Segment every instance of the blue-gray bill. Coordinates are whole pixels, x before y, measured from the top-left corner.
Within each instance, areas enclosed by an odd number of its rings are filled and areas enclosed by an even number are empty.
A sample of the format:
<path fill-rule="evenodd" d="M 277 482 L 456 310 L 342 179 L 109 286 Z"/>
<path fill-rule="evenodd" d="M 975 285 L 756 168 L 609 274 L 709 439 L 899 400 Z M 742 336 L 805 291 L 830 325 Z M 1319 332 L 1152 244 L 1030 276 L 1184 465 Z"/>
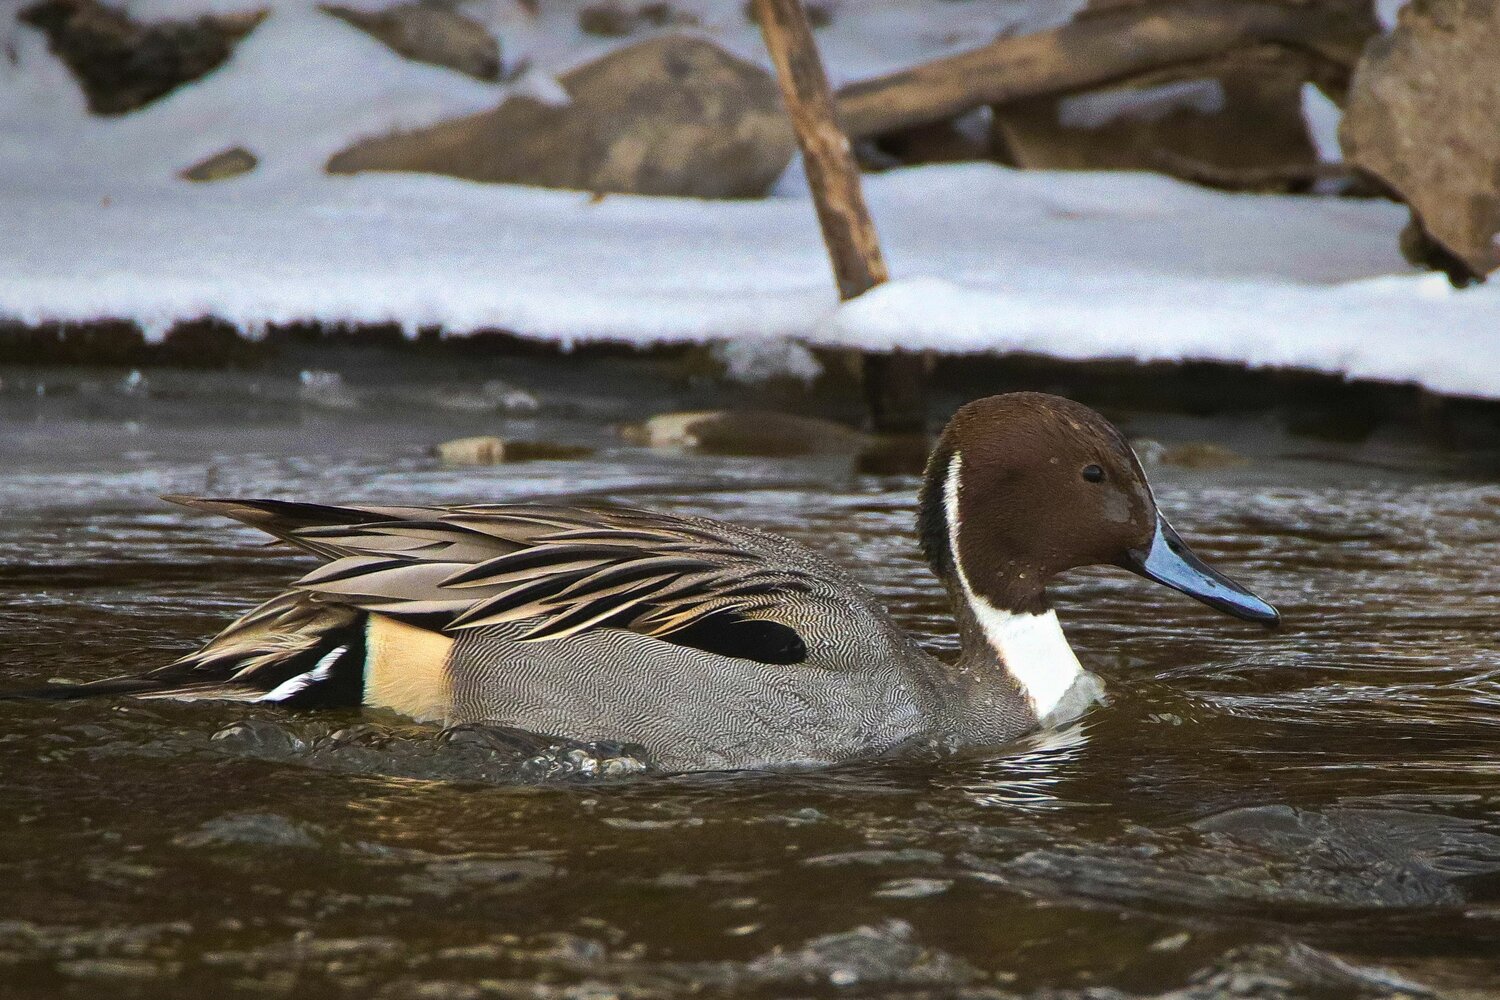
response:
<path fill-rule="evenodd" d="M 1188 547 L 1163 516 L 1158 515 L 1156 532 L 1148 548 L 1131 550 L 1123 565 L 1132 572 L 1177 590 L 1215 609 L 1238 618 L 1275 628 L 1281 617 L 1276 609 L 1244 587 L 1208 566 Z"/>

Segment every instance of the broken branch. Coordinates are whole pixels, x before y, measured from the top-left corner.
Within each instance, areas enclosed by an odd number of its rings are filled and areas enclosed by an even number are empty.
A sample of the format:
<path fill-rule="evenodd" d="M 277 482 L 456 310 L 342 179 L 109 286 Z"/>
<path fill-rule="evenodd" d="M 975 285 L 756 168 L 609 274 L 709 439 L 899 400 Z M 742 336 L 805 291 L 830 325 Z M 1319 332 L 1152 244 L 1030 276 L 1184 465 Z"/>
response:
<path fill-rule="evenodd" d="M 1054 30 L 1000 39 L 982 48 L 844 87 L 837 96 L 837 110 L 846 135 L 863 138 L 956 116 L 976 107 L 1097 88 L 1181 64 L 1204 62 L 1246 47 L 1271 44 L 1312 53 L 1319 61 L 1351 69 L 1376 26 L 1371 17 L 1339 4 L 1170 0 L 1166 2 L 1116 7 L 1084 15 Z"/>

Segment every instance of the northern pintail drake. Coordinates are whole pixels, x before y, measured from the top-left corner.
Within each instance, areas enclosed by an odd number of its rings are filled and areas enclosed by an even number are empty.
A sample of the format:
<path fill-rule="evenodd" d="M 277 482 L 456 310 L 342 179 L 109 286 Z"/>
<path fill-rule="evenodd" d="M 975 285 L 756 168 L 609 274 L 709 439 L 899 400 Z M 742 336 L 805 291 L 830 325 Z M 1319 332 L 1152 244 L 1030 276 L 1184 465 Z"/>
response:
<path fill-rule="evenodd" d="M 1120 432 L 1086 406 L 1050 395 L 1019 393 L 972 401 L 950 420 L 928 462 L 917 521 L 922 551 L 951 596 L 962 652 L 951 664 L 927 654 L 859 583 L 813 550 L 780 536 L 715 520 L 612 507 L 511 504 L 460 506 L 333 506 L 263 499 L 167 498 L 248 523 L 325 561 L 288 590 L 242 617 L 196 652 L 146 675 L 49 690 L 52 697 L 116 694 L 145 698 L 225 699 L 298 708 L 377 705 L 421 721 L 494 723 L 557 737 L 637 743 L 665 770 L 728 769 L 837 762 L 929 738 L 996 744 L 1075 716 L 1091 701 L 1096 686 L 1067 643 L 1045 590 L 1055 575 L 1082 565 L 1119 565 L 1239 618 L 1274 626 L 1277 610 L 1197 559 L 1159 511 L 1140 464 Z"/>

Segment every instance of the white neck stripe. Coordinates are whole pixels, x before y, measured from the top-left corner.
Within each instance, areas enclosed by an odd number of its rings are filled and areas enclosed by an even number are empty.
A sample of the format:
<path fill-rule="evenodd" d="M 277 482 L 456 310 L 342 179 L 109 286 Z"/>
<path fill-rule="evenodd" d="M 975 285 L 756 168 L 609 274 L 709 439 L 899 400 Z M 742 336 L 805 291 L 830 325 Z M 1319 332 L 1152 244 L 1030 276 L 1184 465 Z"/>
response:
<path fill-rule="evenodd" d="M 997 608 L 973 589 L 964 569 L 959 549 L 959 497 L 961 486 L 961 454 L 954 453 L 944 481 L 944 504 L 950 553 L 960 587 L 982 630 L 1005 670 L 1015 679 L 1030 702 L 1038 721 L 1045 720 L 1058 705 L 1084 671 L 1067 641 L 1054 610 L 1040 614 L 1018 613 Z"/>

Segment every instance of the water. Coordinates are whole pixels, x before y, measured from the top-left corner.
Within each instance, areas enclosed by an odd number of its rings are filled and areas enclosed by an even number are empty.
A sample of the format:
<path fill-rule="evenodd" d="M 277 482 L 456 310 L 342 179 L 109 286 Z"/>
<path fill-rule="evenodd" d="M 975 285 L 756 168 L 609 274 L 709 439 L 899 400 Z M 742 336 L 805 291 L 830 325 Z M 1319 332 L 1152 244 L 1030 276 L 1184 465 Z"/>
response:
<path fill-rule="evenodd" d="M 264 708 L 154 703 L 0 704 L 0 995 L 479 997 L 878 996 L 1494 996 L 1500 973 L 1500 490 L 1482 456 L 1439 455 L 1382 441 L 1336 448 L 1282 436 L 1259 421 L 1217 424 L 1136 417 L 1131 433 L 1226 441 L 1253 461 L 1224 470 L 1153 469 L 1162 504 L 1201 553 L 1279 603 L 1288 625 L 1271 636 L 1117 572 L 1078 572 L 1055 591 L 1079 656 L 1106 679 L 1110 702 L 1070 728 L 1010 746 L 796 773 L 642 776 L 626 747 L 556 745 L 472 727 L 447 733 L 358 712 L 291 717 Z M 153 501 L 170 490 L 423 502 L 589 494 L 720 516 L 789 533 L 845 562 L 935 649 L 953 648 L 942 595 L 917 558 L 909 531 L 915 479 L 860 475 L 835 460 L 705 458 L 624 447 L 608 428 L 659 390 L 613 384 L 607 401 L 558 387 L 537 414 L 505 417 L 410 399 L 392 411 L 361 397 L 329 409 L 297 398 L 294 376 L 154 376 L 154 395 L 122 380 L 1 371 L 0 665 L 10 686 L 144 670 L 177 655 L 302 570 L 299 556 L 258 546 L 255 533 Z M 445 436 L 491 431 L 596 445 L 594 458 L 479 469 L 439 469 L 424 448 Z"/>

